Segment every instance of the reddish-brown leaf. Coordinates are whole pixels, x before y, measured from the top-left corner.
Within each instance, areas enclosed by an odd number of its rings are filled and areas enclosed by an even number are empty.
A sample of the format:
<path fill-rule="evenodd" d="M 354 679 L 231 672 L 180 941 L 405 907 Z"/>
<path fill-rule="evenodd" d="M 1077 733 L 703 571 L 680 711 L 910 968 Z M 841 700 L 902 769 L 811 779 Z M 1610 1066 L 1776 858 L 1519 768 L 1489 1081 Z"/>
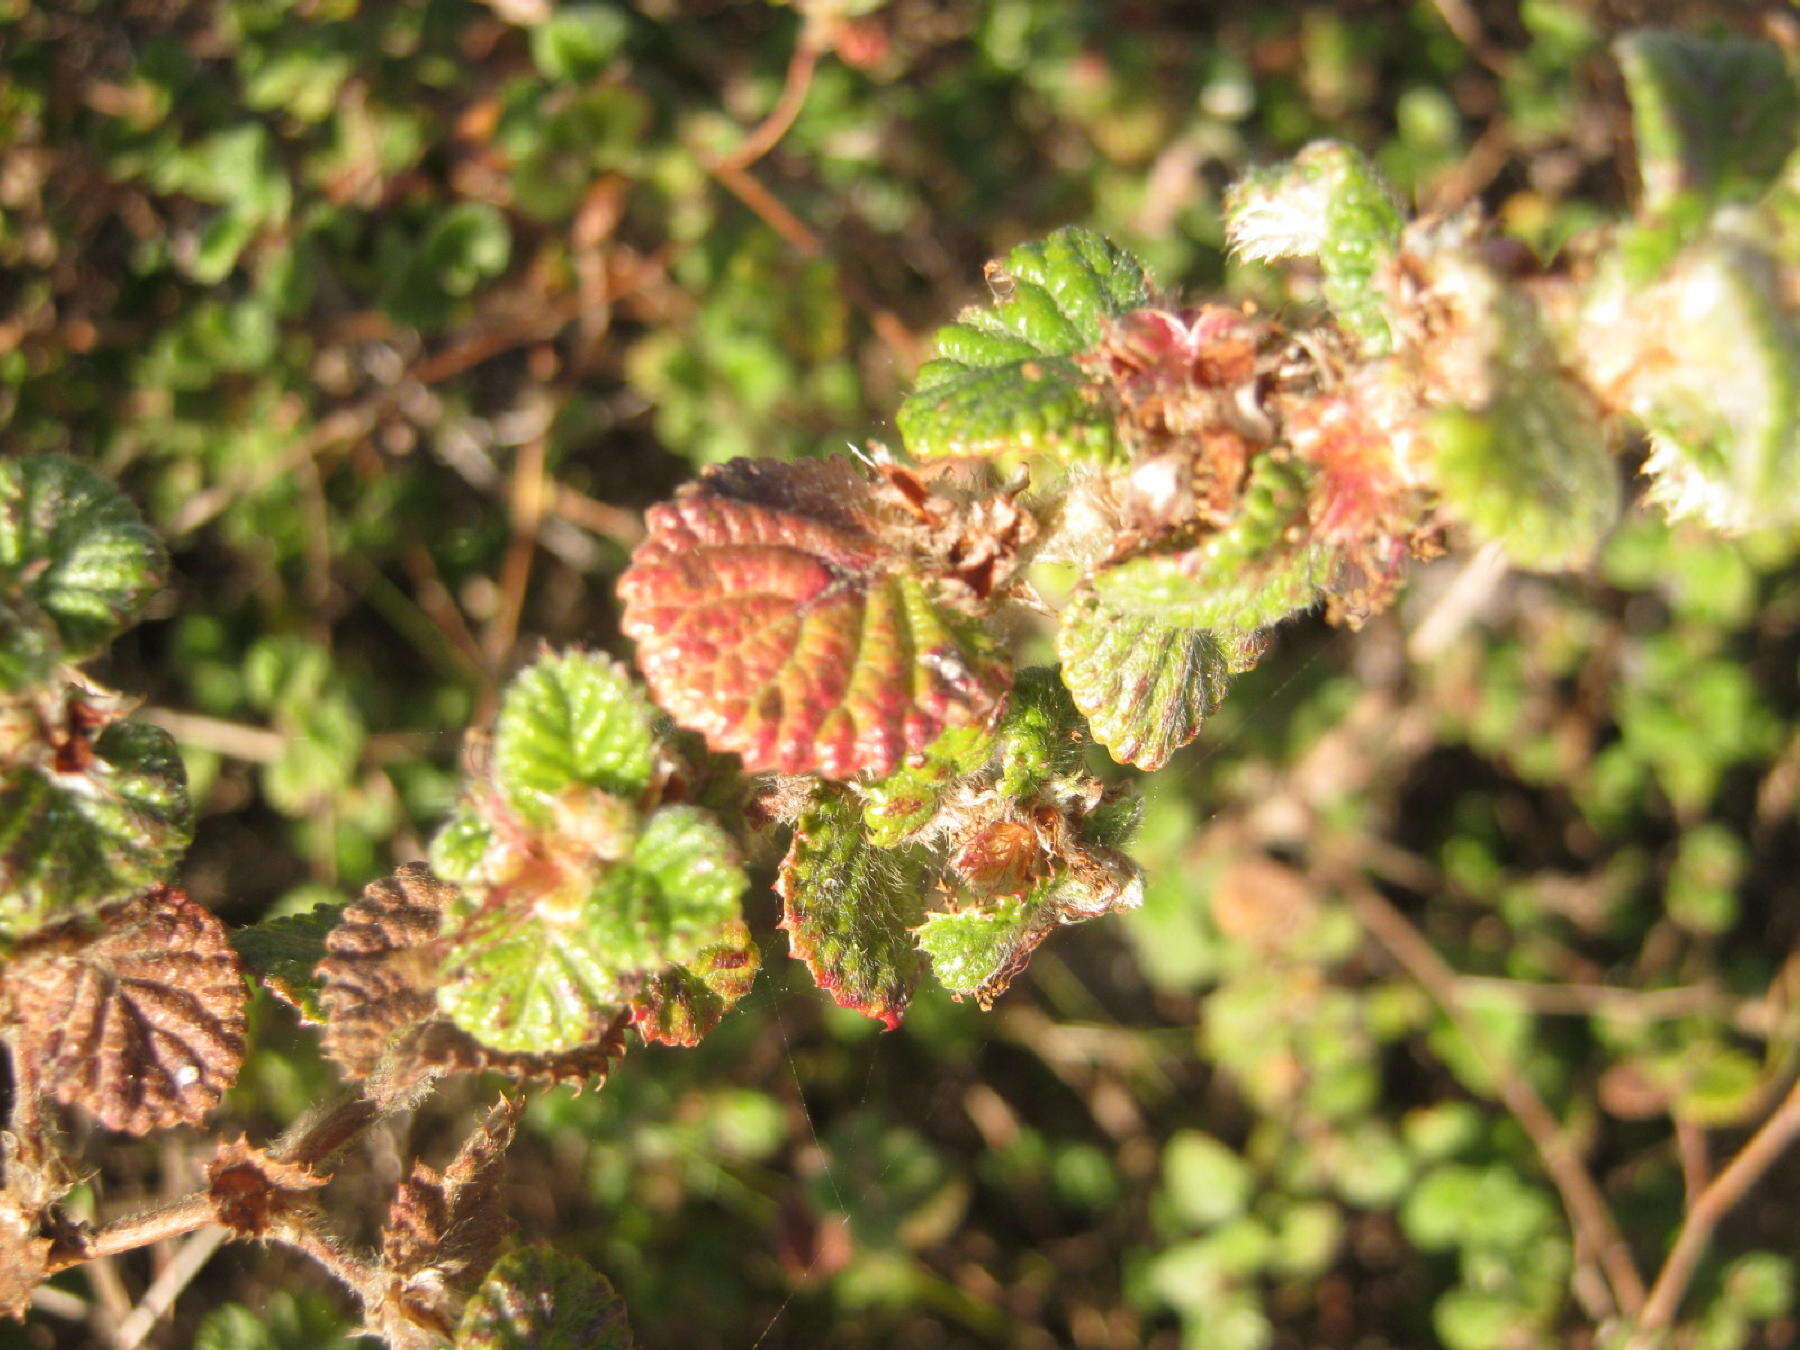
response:
<path fill-rule="evenodd" d="M 217 918 L 174 888 L 154 887 L 129 900 L 103 908 L 92 921 L 74 921 L 40 933 L 18 952 L 3 980 L 18 1068 L 34 1077 L 38 1090 L 65 1104 L 81 1106 L 109 1129 L 135 1134 L 180 1123 L 199 1123 L 234 1079 L 244 1055 L 245 991 L 242 967 Z"/>
<path fill-rule="evenodd" d="M 887 508 L 871 480 L 847 460 L 800 462 L 738 460 L 714 469 L 648 514 L 648 535 L 619 584 L 625 631 L 639 643 L 639 662 L 657 700 L 681 722 L 701 732 L 715 749 L 741 754 L 747 768 L 845 778 L 861 773 L 888 774 L 906 755 L 920 752 L 947 726 L 985 720 L 1005 695 L 1010 673 L 979 632 L 935 604 L 915 563 L 891 541 L 898 536 L 882 515 Z"/>

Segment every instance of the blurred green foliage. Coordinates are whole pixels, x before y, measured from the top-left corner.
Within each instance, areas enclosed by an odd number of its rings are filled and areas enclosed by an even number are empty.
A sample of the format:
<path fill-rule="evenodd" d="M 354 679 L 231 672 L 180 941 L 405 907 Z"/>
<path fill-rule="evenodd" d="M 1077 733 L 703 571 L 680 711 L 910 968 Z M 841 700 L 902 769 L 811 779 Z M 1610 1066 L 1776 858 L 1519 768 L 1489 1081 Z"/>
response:
<path fill-rule="evenodd" d="M 1453 33 L 1433 4 L 1093 5 L 1069 0 L 930 0 L 802 5 L 666 0 L 627 5 L 341 0 L 0 2 L 0 446 L 66 452 L 123 483 L 173 550 L 174 583 L 103 670 L 178 740 L 200 814 L 185 884 L 236 922 L 311 908 L 414 856 L 454 803 L 459 737 L 543 638 L 617 645 L 611 586 L 643 507 L 707 461 L 839 450 L 893 409 L 932 328 L 974 297 L 981 262 L 1071 220 L 1107 231 L 1185 293 L 1223 288 L 1270 306 L 1308 295 L 1223 252 L 1221 191 L 1237 173 L 1327 135 L 1363 148 L 1417 206 L 1483 198 L 1515 238 L 1544 258 L 1623 205 L 1625 155 L 1607 41 L 1650 6 L 1582 0 L 1442 6 L 1480 29 Z M 1406 643 L 1435 619 L 1455 562 L 1355 639 L 1294 624 L 1156 783 L 1136 849 L 1151 878 L 1144 910 L 1048 950 L 992 1016 L 923 992 L 898 1033 L 821 1005 L 794 962 L 773 967 L 700 1049 L 638 1053 L 597 1095 L 536 1098 L 507 1192 L 522 1227 L 608 1272 L 648 1346 L 1409 1347 L 1491 1350 L 1583 1344 L 1562 1206 L 1465 1031 L 1379 956 L 1303 864 L 1333 838 L 1380 859 L 1393 894 L 1469 986 L 1470 1016 L 1566 1122 L 1648 1267 L 1686 1203 L 1670 1121 L 1738 1137 L 1794 1063 L 1800 583 L 1790 534 L 1726 541 L 1634 513 L 1579 578 L 1509 578 L 1431 648 Z M 1684 1307 L 1683 1350 L 1786 1346 L 1794 1337 L 1792 1167 L 1744 1205 Z M 324 1278 L 264 1252 L 232 1249 L 185 1296 L 161 1343 L 228 1350 L 322 1346 L 345 1330 Z M 264 1029 L 231 1104 L 240 1119 L 291 1120 L 331 1079 L 284 1009 L 259 1004 Z M 728 167 L 805 47 L 818 57 L 791 128 L 754 164 Z M 1783 6 L 1689 4 L 1677 19 L 1755 27 Z M 96 1148 L 111 1195 L 151 1194 L 141 1161 Z M 50 1319 L 0 1330 L 0 1347 L 86 1343 Z M 450 1093 L 410 1127 L 435 1140 L 475 1097 Z M 1568 1008 L 1574 986 L 1638 991 Z M 348 1176 L 345 1195 L 375 1205 L 377 1177 Z"/>

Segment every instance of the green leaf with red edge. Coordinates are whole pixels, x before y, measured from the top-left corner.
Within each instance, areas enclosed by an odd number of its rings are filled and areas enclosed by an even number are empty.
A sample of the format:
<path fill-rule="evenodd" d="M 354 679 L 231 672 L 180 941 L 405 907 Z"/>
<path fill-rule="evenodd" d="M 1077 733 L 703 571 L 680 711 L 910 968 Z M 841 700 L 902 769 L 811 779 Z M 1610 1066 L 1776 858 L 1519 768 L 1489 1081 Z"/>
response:
<path fill-rule="evenodd" d="M 629 856 L 586 873 L 562 874 L 533 891 L 518 882 L 471 895 L 447 927 L 444 962 L 447 978 L 437 991 L 438 1007 L 449 1020 L 482 1044 L 501 1051 L 569 1050 L 585 1043 L 597 1018 L 627 1003 L 640 981 L 671 967 L 703 962 L 708 951 L 740 930 L 739 901 L 747 883 L 733 843 L 710 814 L 690 806 L 669 806 L 651 816 L 631 843 Z"/>
<path fill-rule="evenodd" d="M 646 1042 L 689 1047 L 696 1045 L 749 990 L 760 967 L 760 952 L 741 920 L 727 926 L 721 939 L 683 966 L 669 968 L 647 980 L 630 1000 L 633 1023 Z"/>
<path fill-rule="evenodd" d="M 736 460 L 712 471 L 648 515 L 648 534 L 619 583 L 623 628 L 639 645 L 639 662 L 655 697 L 678 721 L 701 732 L 713 750 L 740 754 L 748 770 L 811 773 L 834 779 L 892 773 L 906 756 L 924 751 L 947 727 L 985 723 L 1006 693 L 1010 670 L 977 627 L 937 606 L 903 554 L 887 543 L 870 480 L 848 462 Z"/>
<path fill-rule="evenodd" d="M 623 1302 L 607 1280 L 580 1260 L 538 1245 L 512 1251 L 497 1261 L 467 1305 L 454 1341 L 454 1350 L 632 1350 L 634 1343 Z"/>
<path fill-rule="evenodd" d="M 1078 594 L 1062 613 L 1056 638 L 1063 679 L 1094 737 L 1118 762 L 1151 771 L 1162 766 L 1175 750 L 1191 742 L 1222 699 L 1233 671 L 1231 645 L 1203 629 L 1168 622 L 1150 614 L 1127 614 L 1089 593 Z"/>
<path fill-rule="evenodd" d="M 926 854 L 910 847 L 878 848 L 869 840 L 858 802 L 844 790 L 824 785 L 799 820 L 775 885 L 785 904 L 781 926 L 789 933 L 792 955 L 806 962 L 816 983 L 841 1005 L 896 1027 L 916 987 L 921 963 L 910 931 L 924 919 L 923 896 L 930 870 Z"/>
<path fill-rule="evenodd" d="M 935 357 L 919 370 L 914 389 L 898 410 L 897 421 L 908 450 L 921 457 L 1043 451 L 1064 459 L 1108 458 L 1119 445 L 1113 410 L 1093 395 L 1088 378 L 1073 358 L 1099 344 L 1111 320 L 1151 303 L 1148 279 L 1142 262 L 1093 231 L 1073 227 L 1059 230 L 1042 241 L 1020 245 L 988 270 L 997 295 L 993 306 L 970 308 L 936 334 Z"/>

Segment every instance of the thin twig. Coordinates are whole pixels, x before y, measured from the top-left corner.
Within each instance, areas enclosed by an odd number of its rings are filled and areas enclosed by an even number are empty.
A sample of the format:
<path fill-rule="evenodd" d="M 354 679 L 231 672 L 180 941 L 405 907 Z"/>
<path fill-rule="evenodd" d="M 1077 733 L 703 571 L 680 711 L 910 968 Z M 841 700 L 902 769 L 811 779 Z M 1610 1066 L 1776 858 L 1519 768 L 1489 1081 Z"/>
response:
<path fill-rule="evenodd" d="M 490 669 L 498 669 L 504 662 L 516 640 L 541 522 L 547 505 L 546 472 L 548 430 L 531 437 L 520 448 L 514 464 L 509 494 L 512 535 L 502 562 L 499 605 L 485 632 L 483 647 Z"/>
<path fill-rule="evenodd" d="M 190 1235 L 173 1258 L 150 1285 L 132 1311 L 120 1323 L 113 1335 L 114 1350 L 136 1350 L 160 1318 L 167 1312 L 181 1292 L 197 1275 L 229 1235 L 225 1228 L 214 1225 L 202 1229 Z"/>
<path fill-rule="evenodd" d="M 1458 975 L 1402 913 L 1368 884 L 1355 880 L 1344 887 L 1348 903 L 1366 929 L 1425 990 L 1457 1026 L 1491 1073 L 1499 1096 L 1531 1140 L 1562 1200 L 1577 1238 L 1577 1247 L 1599 1263 L 1618 1309 L 1634 1318 L 1645 1303 L 1645 1289 L 1626 1241 L 1597 1186 L 1557 1119 L 1531 1084 L 1512 1065 L 1465 1006 Z M 1589 1308 L 1589 1314 L 1602 1319 L 1608 1310 Z"/>
<path fill-rule="evenodd" d="M 47 1285 L 41 1285 L 31 1291 L 30 1300 L 33 1308 L 52 1316 L 72 1321 L 86 1321 L 91 1315 L 90 1305 L 78 1295 Z"/>
<path fill-rule="evenodd" d="M 208 1191 L 197 1191 L 174 1201 L 131 1214 L 76 1237 L 52 1252 L 45 1263 L 47 1274 L 189 1233 L 214 1221 L 217 1207 Z M 379 1109 L 365 1098 L 350 1095 L 301 1118 L 269 1151 L 278 1160 L 311 1166 L 324 1160 L 379 1116 Z"/>
<path fill-rule="evenodd" d="M 1637 1320 L 1637 1331 L 1627 1350 L 1647 1350 L 1660 1332 L 1670 1327 L 1718 1225 L 1800 1135 L 1800 1080 L 1796 1081 L 1778 1108 L 1692 1203 L 1678 1236 L 1654 1281 Z"/>
<path fill-rule="evenodd" d="M 787 68 L 781 93 L 765 118 L 750 131 L 733 151 L 719 159 L 715 166 L 743 169 L 773 150 L 794 123 L 804 105 L 824 46 L 822 25 L 808 20 L 804 26 Z"/>
<path fill-rule="evenodd" d="M 279 759 L 287 746 L 287 737 L 271 729 L 237 723 L 201 714 L 150 706 L 140 712 L 141 719 L 162 728 L 180 743 L 251 763 L 268 764 Z"/>

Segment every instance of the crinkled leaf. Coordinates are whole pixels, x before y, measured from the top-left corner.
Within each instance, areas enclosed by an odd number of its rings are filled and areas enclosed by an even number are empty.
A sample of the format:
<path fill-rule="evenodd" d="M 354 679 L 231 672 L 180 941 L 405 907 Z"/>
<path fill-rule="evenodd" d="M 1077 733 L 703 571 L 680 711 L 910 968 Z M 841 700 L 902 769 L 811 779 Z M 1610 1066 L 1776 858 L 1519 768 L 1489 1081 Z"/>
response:
<path fill-rule="evenodd" d="M 930 962 L 934 976 L 953 996 L 974 996 L 985 1008 L 1023 971 L 1031 955 L 1055 927 L 1056 919 L 1042 904 L 1016 899 L 985 908 L 928 915 L 917 931 L 917 943 Z"/>
<path fill-rule="evenodd" d="M 535 823 L 545 823 L 544 799 L 584 787 L 635 800 L 649 788 L 655 771 L 655 711 L 622 667 L 605 656 L 575 651 L 545 656 L 518 674 L 509 685 L 495 726 L 492 765 L 493 777 L 516 809 Z"/>
<path fill-rule="evenodd" d="M 161 585 L 168 566 L 164 547 L 121 493 L 85 467 L 60 455 L 34 455 L 0 464 L 0 593 L 29 602 L 52 623 L 68 657 L 91 654 L 137 616 L 145 599 Z"/>
<path fill-rule="evenodd" d="M 397 1185 L 381 1233 L 380 1246 L 385 1267 L 397 1279 L 388 1297 L 417 1322 L 447 1317 L 445 1286 L 472 1287 L 493 1262 L 501 1242 L 515 1227 L 499 1197 L 505 1157 L 523 1109 L 523 1099 L 501 1099 L 465 1139 L 451 1163 L 442 1172 L 416 1159 L 408 1176 Z"/>
<path fill-rule="evenodd" d="M 327 956 L 316 969 L 326 1026 L 322 1039 L 325 1051 L 350 1079 L 362 1081 L 371 1095 L 386 1101 L 401 1101 L 415 1085 L 435 1074 L 492 1071 L 523 1081 L 584 1083 L 603 1080 L 624 1051 L 622 1012 L 597 1013 L 578 1046 L 566 1051 L 538 1048 L 511 1053 L 484 1046 L 437 1014 L 437 990 L 443 972 L 439 928 L 456 889 L 436 879 L 423 864 L 409 864 L 368 886 L 327 939 Z"/>
<path fill-rule="evenodd" d="M 946 727 L 984 722 L 1005 692 L 1009 672 L 982 631 L 933 604 L 922 581 L 881 539 L 867 482 L 855 467 L 841 460 L 796 463 L 738 460 L 714 470 L 648 515 L 649 533 L 619 584 L 625 631 L 639 643 L 639 662 L 658 701 L 682 723 L 701 732 L 714 750 L 742 755 L 746 769 L 818 774 L 832 778 L 891 773 L 906 755 L 922 752 Z"/>
<path fill-rule="evenodd" d="M 444 910 L 456 893 L 421 864 L 409 864 L 365 887 L 361 897 L 346 907 L 337 926 L 326 936 L 326 954 L 314 970 L 326 1026 L 322 1039 L 324 1051 L 353 1079 L 368 1079 L 403 1042 L 409 1042 L 435 1013 L 438 964 L 434 947 Z"/>
<path fill-rule="evenodd" d="M 136 1134 L 181 1123 L 197 1123 L 215 1106 L 236 1075 L 244 1055 L 245 999 L 242 967 L 218 919 L 177 890 L 157 886 L 129 900 L 104 908 L 92 921 L 76 920 L 40 934 L 16 954 L 5 970 L 3 990 L 17 1067 L 36 1076 L 39 1090 L 66 1104 L 80 1106 L 110 1129 Z"/>
<path fill-rule="evenodd" d="M 682 1046 L 695 1046 L 749 990 L 760 967 L 760 953 L 742 920 L 727 925 L 721 938 L 685 965 L 672 967 L 645 981 L 631 999 L 633 1025 L 646 1042 Z"/>
<path fill-rule="evenodd" d="M 1229 646 L 1205 630 L 1169 623 L 1150 614 L 1124 614 L 1093 595 L 1079 595 L 1063 611 L 1056 637 L 1063 679 L 1097 741 L 1108 749 L 1115 761 L 1149 771 L 1161 767 L 1175 750 L 1193 740 L 1223 697 L 1233 669 Z"/>
<path fill-rule="evenodd" d="M 0 589 L 0 694 L 33 689 L 51 681 L 62 651 L 55 627 L 44 613 L 27 598 Z M 4 755 L 4 746 L 0 744 L 0 755 Z"/>
<path fill-rule="evenodd" d="M 994 738 L 985 728 L 968 726 L 949 729 L 915 758 L 888 776 L 861 788 L 864 820 L 871 842 L 884 848 L 896 845 L 931 821 L 944 790 L 957 779 L 981 766 L 993 752 Z"/>
<path fill-rule="evenodd" d="M 995 734 L 999 752 L 998 794 L 1002 799 L 1021 800 L 1034 794 L 1051 781 L 1082 773 L 1084 763 L 1082 719 L 1056 669 L 1034 666 L 1018 673 L 1013 691 Z"/>
<path fill-rule="evenodd" d="M 166 877 L 191 839 L 192 815 L 183 767 L 170 736 L 155 726 L 130 721 L 110 724 L 62 770 L 55 755 L 11 769 L 0 783 L 0 939 L 19 936 L 63 913 L 113 899 Z"/>
<path fill-rule="evenodd" d="M 325 1019 L 313 970 L 326 954 L 326 937 L 342 918 L 344 906 L 320 903 L 307 912 L 270 919 L 233 931 L 230 938 L 246 967 L 271 993 L 297 1010 L 304 1021 L 321 1025 Z"/>
<path fill-rule="evenodd" d="M 534 1245 L 511 1252 L 496 1263 L 466 1307 L 454 1344 L 456 1350 L 630 1350 L 634 1344 L 623 1303 L 606 1279 L 577 1259 Z"/>
<path fill-rule="evenodd" d="M 1743 38 L 1708 38 L 1672 31 L 1638 31 L 1620 38 L 1614 47 L 1629 93 L 1646 209 L 1656 211 L 1691 193 L 1709 201 L 1749 200 L 1772 184 L 1794 147 L 1800 119 L 1800 93 L 1780 51 L 1772 45 Z"/>
<path fill-rule="evenodd" d="M 1652 496 L 1675 517 L 1693 517 L 1729 533 L 1800 521 L 1800 317 L 1782 299 L 1782 278 L 1774 259 L 1746 232 L 1719 230 L 1683 252 L 1653 285 L 1602 295 L 1593 307 L 1598 324 L 1594 340 L 1608 343 L 1629 405 L 1651 431 L 1653 452 L 1644 470 L 1652 479 Z"/>
<path fill-rule="evenodd" d="M 1403 220 L 1398 201 L 1377 170 L 1356 148 L 1339 141 L 1320 141 L 1307 146 L 1290 163 L 1245 174 L 1229 192 L 1225 209 L 1226 234 L 1233 248 L 1254 259 L 1313 258 L 1320 263 L 1325 299 L 1342 325 L 1376 350 L 1386 350 L 1391 336 L 1376 280 L 1379 267 L 1396 252 Z"/>
<path fill-rule="evenodd" d="M 747 883 L 731 839 L 706 811 L 679 805 L 655 813 L 637 836 L 629 859 L 602 868 L 592 882 L 581 877 L 534 897 L 516 896 L 468 907 L 448 936 L 445 982 L 438 991 L 438 1005 L 449 1019 L 485 1045 L 498 1050 L 542 1052 L 573 1049 L 589 1037 L 596 1016 L 627 1002 L 637 982 L 666 968 L 694 962 L 739 917 L 738 903 Z"/>
<path fill-rule="evenodd" d="M 1254 632 L 1315 604 L 1338 562 L 1334 551 L 1309 539 L 1306 529 L 1310 476 L 1306 466 L 1271 453 L 1260 456 L 1254 463 L 1241 501 L 1231 521 L 1183 552 L 1136 557 L 1094 575 L 1095 594 L 1109 608 L 1122 615 L 1154 617 L 1163 622 L 1235 637 Z"/>
<path fill-rule="evenodd" d="M 789 933 L 792 955 L 806 962 L 815 982 L 841 1005 L 884 1022 L 890 1029 L 897 1026 L 917 984 L 919 962 L 909 931 L 921 921 L 928 868 L 923 854 L 909 847 L 878 848 L 869 840 L 856 801 L 842 790 L 825 787 L 800 818 L 776 882 L 785 905 L 781 926 Z"/>
<path fill-rule="evenodd" d="M 897 421 L 908 450 L 922 457 L 1012 452 L 1048 453 L 1067 460 L 1110 456 L 1118 445 L 1111 410 L 1091 394 L 1086 377 L 1073 358 L 1100 343 L 1109 321 L 1150 303 L 1148 281 L 1142 263 L 1097 233 L 1066 227 L 1038 243 L 1020 245 L 989 270 L 997 298 L 989 308 L 972 308 L 937 333 L 935 358 L 919 370 L 914 390 L 899 408 Z"/>
<path fill-rule="evenodd" d="M 1620 496 L 1618 476 L 1597 405 L 1561 368 L 1554 345 L 1533 301 L 1471 252 L 1465 250 L 1437 260 L 1438 286 L 1456 301 L 1470 365 L 1479 367 L 1479 396 L 1439 413 L 1430 424 L 1433 480 L 1445 504 L 1481 538 L 1497 541 L 1517 565 L 1544 570 L 1566 570 L 1584 565 L 1618 515 Z"/>

